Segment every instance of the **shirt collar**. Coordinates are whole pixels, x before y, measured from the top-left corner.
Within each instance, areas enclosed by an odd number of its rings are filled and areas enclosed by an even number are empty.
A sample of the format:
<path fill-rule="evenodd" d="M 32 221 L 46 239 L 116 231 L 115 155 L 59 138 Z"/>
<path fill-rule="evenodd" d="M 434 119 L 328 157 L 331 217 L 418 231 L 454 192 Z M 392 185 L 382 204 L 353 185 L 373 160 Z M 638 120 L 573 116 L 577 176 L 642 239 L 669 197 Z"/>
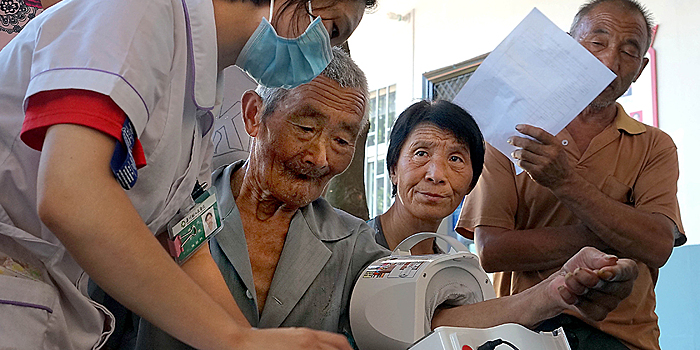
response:
<path fill-rule="evenodd" d="M 350 214 L 343 215 L 334 208 L 322 197 L 315 200 L 307 206 L 300 208 L 300 212 L 309 228 L 314 235 L 322 241 L 335 241 L 340 240 L 352 234 L 352 225 L 355 224 L 358 226 L 363 223 L 361 219 L 351 223 L 347 221 Z M 352 217 L 353 220 L 357 218 Z"/>
<path fill-rule="evenodd" d="M 646 125 L 634 119 L 628 115 L 622 106 L 618 103 L 616 103 L 617 109 L 617 114 L 614 121 L 616 127 L 619 130 L 625 131 L 627 133 L 633 135 L 644 133 L 646 130 Z"/>
<path fill-rule="evenodd" d="M 213 185 L 216 189 L 220 212 L 223 218 L 228 217 L 236 206 L 231 187 L 231 178 L 233 174 L 245 164 L 245 160 L 240 160 L 228 165 L 221 166 L 212 173 L 212 181 Z"/>
<path fill-rule="evenodd" d="M 302 224 L 296 222 L 303 219 L 303 225 L 307 225 L 309 229 L 320 241 L 336 241 L 344 238 L 352 234 L 352 224 L 346 221 L 350 215 L 345 213 L 345 218 L 332 207 L 326 200 L 321 197 L 315 200 L 310 204 L 299 209 L 295 214 L 290 225 Z M 231 164 L 223 166 L 215 170 L 212 175 L 213 186 L 216 188 L 220 211 L 223 219 L 234 213 L 234 209 L 236 205 L 231 188 L 231 179 L 235 172 L 245 164 L 246 160 L 240 160 Z M 362 220 L 351 217 L 358 222 L 358 227 Z"/>
<path fill-rule="evenodd" d="M 187 29 L 189 54 L 193 63 L 191 73 L 193 76 L 193 100 L 198 108 L 206 110 L 211 110 L 217 104 L 217 90 L 220 86 L 217 83 L 218 72 L 217 71 L 217 46 L 213 4 L 211 0 L 182 0 L 185 13 L 185 17 Z"/>

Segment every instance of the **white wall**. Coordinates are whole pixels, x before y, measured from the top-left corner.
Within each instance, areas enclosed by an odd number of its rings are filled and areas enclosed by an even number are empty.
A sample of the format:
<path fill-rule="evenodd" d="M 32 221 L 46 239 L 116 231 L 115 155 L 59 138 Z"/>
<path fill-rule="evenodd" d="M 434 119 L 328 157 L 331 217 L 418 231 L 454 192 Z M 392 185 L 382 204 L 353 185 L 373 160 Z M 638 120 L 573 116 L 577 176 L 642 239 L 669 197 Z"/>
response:
<path fill-rule="evenodd" d="M 372 14 L 367 14 L 350 40 L 351 55 L 367 74 L 371 90 L 397 83 L 397 110 L 403 110 L 422 94 L 422 73 L 460 62 L 492 50 L 535 6 L 561 28 L 567 30 L 582 0 L 501 0 L 479 1 L 453 0 L 379 0 L 379 6 Z M 693 121 L 695 111 L 700 111 L 700 41 L 692 34 L 700 29 L 700 0 L 644 0 L 645 4 L 653 14 L 659 28 L 654 46 L 657 52 L 658 110 L 660 128 L 672 136 L 677 145 L 680 163 L 679 196 L 684 227 L 690 244 L 700 244 L 700 215 L 692 215 L 700 211 L 700 182 L 695 174 L 700 174 L 700 165 L 691 158 L 696 148 L 692 140 L 700 133 L 700 126 Z M 407 14 L 413 10 L 416 16 L 409 21 L 390 19 L 386 13 Z"/>

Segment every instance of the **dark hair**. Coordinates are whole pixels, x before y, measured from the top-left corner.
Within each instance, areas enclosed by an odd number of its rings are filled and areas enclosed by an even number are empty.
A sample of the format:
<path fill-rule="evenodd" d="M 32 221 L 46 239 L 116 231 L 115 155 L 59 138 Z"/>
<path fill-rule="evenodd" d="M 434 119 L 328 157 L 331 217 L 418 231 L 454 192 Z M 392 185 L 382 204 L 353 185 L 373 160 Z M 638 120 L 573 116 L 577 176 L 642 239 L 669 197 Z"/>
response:
<path fill-rule="evenodd" d="M 423 100 L 415 103 L 402 112 L 397 119 L 392 129 L 386 158 L 387 168 L 390 174 L 394 173 L 402 148 L 407 138 L 416 127 L 424 123 L 429 123 L 453 134 L 459 142 L 468 147 L 473 173 L 470 189 L 474 188 L 483 169 L 485 147 L 483 137 L 479 128 L 472 116 L 462 108 L 448 101 L 440 100 L 431 102 Z M 396 196 L 397 188 L 393 183 L 392 188 L 392 195 Z"/>
<path fill-rule="evenodd" d="M 597 6 L 606 2 L 616 2 L 626 9 L 629 10 L 635 11 L 642 15 L 645 21 L 647 32 L 646 50 L 648 50 L 651 44 L 653 27 L 654 23 L 651 13 L 646 8 L 646 7 L 636 0 L 590 0 L 582 5 L 575 16 L 569 31 L 572 36 L 576 37 L 576 33 L 580 26 L 581 21 Z"/>

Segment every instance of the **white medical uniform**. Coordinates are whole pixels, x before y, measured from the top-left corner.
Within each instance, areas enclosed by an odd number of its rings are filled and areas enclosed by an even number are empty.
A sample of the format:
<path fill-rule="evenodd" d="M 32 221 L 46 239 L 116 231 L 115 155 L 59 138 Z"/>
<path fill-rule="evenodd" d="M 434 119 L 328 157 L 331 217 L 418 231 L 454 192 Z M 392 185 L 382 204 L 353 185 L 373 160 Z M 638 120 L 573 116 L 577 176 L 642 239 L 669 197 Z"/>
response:
<path fill-rule="evenodd" d="M 0 253 L 36 267 L 43 273 L 43 282 L 0 274 L 0 348 L 37 349 L 90 349 L 100 346 L 109 332 L 111 315 L 83 295 L 84 274 L 59 241 L 41 222 L 36 210 L 37 171 L 40 153 L 26 146 L 19 138 L 24 116 L 23 107 L 27 98 L 38 92 L 56 89 L 86 89 L 109 95 L 131 120 L 143 147 L 148 165 L 139 170 L 137 183 L 127 194 L 143 220 L 154 233 L 162 231 L 176 212 L 192 203 L 191 194 L 196 180 L 210 183 L 212 146 L 209 134 L 221 95 L 216 63 L 217 51 L 212 0 L 65 0 L 52 7 L 30 22 L 20 34 L 0 52 Z"/>

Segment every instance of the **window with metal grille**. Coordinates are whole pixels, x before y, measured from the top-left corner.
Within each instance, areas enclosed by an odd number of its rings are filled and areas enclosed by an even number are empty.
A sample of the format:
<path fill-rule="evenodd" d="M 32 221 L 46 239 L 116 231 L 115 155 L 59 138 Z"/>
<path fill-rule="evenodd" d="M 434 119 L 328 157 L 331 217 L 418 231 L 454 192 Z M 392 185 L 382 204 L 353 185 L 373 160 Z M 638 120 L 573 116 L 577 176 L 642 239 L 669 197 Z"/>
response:
<path fill-rule="evenodd" d="M 458 93 L 488 54 L 489 53 L 452 65 L 428 72 L 423 74 L 423 98 L 430 100 L 445 100 L 452 101 Z"/>

